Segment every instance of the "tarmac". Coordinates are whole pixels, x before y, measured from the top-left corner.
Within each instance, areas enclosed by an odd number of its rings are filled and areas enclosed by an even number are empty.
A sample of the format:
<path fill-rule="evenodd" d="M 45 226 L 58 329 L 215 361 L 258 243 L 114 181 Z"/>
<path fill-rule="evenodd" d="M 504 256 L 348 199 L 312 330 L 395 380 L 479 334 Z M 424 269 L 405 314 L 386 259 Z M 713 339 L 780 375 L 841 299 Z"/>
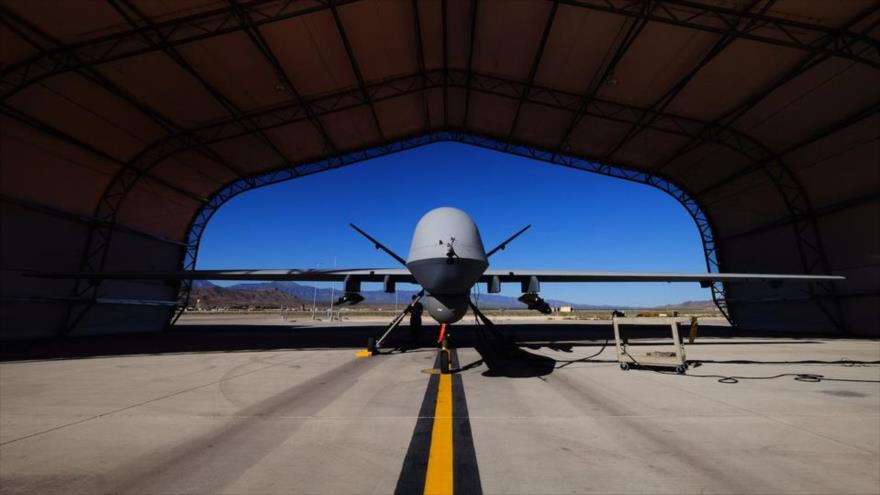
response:
<path fill-rule="evenodd" d="M 432 373 L 437 357 L 427 326 L 421 348 L 356 359 L 356 344 L 382 328 L 355 324 L 284 322 L 214 326 L 218 321 L 203 320 L 163 335 L 71 340 L 64 344 L 24 343 L 4 346 L 0 364 L 0 493 L 303 494 L 420 493 L 442 492 L 502 494 L 658 493 L 771 494 L 880 494 L 880 365 L 880 341 L 802 337 L 722 336 L 731 329 L 720 327 L 686 347 L 688 359 L 697 362 L 683 375 L 656 370 L 620 370 L 613 343 L 605 347 L 608 325 L 556 322 L 498 327 L 525 342 L 529 357 L 522 367 L 490 371 L 472 348 L 457 349 L 451 376 Z M 470 329 L 461 325 L 453 337 L 463 344 Z"/>

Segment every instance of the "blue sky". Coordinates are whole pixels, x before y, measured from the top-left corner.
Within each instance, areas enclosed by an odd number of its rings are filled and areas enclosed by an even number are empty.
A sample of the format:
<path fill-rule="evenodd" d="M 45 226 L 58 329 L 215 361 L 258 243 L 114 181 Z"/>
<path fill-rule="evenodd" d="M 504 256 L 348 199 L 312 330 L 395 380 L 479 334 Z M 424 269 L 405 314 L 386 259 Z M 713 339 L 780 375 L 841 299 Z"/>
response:
<path fill-rule="evenodd" d="M 566 269 L 612 271 L 706 271 L 698 230 L 685 209 L 672 197 L 653 187 L 455 143 L 440 143 L 243 193 L 229 201 L 212 218 L 202 238 L 197 268 L 304 268 L 333 266 L 335 257 L 337 267 L 396 267 L 396 262 L 353 231 L 347 224 L 353 222 L 406 258 L 413 227 L 424 213 L 438 206 L 455 206 L 467 212 L 475 219 L 487 250 L 529 223 L 534 227 L 490 260 L 494 268 Z M 542 284 L 543 297 L 590 304 L 657 305 L 711 297 L 709 291 L 694 284 L 614 284 Z M 518 295 L 517 285 L 505 285 L 503 294 Z"/>

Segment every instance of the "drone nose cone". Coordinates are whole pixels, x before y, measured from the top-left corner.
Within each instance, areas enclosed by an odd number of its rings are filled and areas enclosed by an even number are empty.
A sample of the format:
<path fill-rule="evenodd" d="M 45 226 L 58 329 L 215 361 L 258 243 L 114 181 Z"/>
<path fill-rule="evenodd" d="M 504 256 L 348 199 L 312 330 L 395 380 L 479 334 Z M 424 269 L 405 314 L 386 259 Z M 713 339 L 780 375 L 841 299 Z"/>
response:
<path fill-rule="evenodd" d="M 469 215 L 460 209 L 449 207 L 440 207 L 430 211 L 421 218 L 415 228 L 407 262 L 436 258 L 445 258 L 452 254 L 456 257 L 461 258 L 480 260 L 485 260 L 485 253 L 482 241 L 476 225 Z"/>
<path fill-rule="evenodd" d="M 455 294 L 466 293 L 479 278 L 488 266 L 483 244 L 477 227 L 472 219 L 463 211 L 455 208 L 445 207 L 431 210 L 422 217 L 416 226 L 406 264 L 416 280 L 424 288 L 436 294 Z"/>

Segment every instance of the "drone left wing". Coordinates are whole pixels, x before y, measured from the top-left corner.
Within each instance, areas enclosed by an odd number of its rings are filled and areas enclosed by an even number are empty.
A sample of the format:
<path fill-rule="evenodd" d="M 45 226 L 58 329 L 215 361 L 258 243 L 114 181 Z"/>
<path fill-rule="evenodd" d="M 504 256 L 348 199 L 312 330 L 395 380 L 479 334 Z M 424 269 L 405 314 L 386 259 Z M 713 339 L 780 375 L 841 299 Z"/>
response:
<path fill-rule="evenodd" d="M 764 273 L 699 273 L 677 272 L 614 272 L 536 270 L 514 270 L 490 269 L 485 272 L 480 281 L 489 281 L 496 277 L 501 282 L 515 282 L 526 283 L 534 278 L 542 282 L 698 282 L 702 284 L 708 284 L 718 282 L 759 282 L 780 283 L 786 281 L 799 282 L 822 281 L 841 281 L 846 279 L 842 276 L 828 275 L 768 274 Z"/>
<path fill-rule="evenodd" d="M 94 281 L 107 280 L 162 280 L 166 281 L 187 280 L 221 280 L 254 281 L 343 281 L 348 278 L 364 282 L 385 282 L 387 276 L 389 281 L 404 283 L 416 283 L 408 269 L 378 268 L 364 268 L 362 269 L 254 269 L 212 270 L 190 270 L 165 272 L 155 271 L 124 271 L 87 273 L 89 272 L 25 272 L 25 276 L 42 278 L 90 280 Z"/>
<path fill-rule="evenodd" d="M 802 275 L 747 273 L 731 273 L 619 272 L 568 271 L 548 270 L 504 270 L 493 269 L 485 271 L 480 280 L 488 284 L 488 292 L 496 293 L 501 291 L 501 283 L 519 282 L 523 295 L 518 299 L 530 308 L 549 315 L 552 310 L 548 303 L 539 296 L 540 284 L 546 282 L 664 282 L 698 282 L 703 287 L 709 287 L 716 282 L 765 282 L 775 287 L 785 282 L 842 281 L 846 277 L 829 275 Z"/>

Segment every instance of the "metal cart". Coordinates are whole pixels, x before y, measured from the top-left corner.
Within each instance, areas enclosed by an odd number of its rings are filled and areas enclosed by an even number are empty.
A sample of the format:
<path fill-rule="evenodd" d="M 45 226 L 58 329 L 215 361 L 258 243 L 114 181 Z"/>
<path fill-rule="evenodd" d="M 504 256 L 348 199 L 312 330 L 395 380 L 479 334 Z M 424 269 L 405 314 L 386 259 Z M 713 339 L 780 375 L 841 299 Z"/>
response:
<path fill-rule="evenodd" d="M 612 322 L 617 352 L 618 361 L 622 370 L 627 370 L 631 367 L 636 366 L 663 367 L 674 369 L 677 373 L 684 374 L 687 368 L 687 364 L 684 347 L 679 335 L 679 323 L 691 323 L 691 342 L 696 334 L 696 318 L 680 317 L 642 317 L 632 318 L 613 316 Z M 672 335 L 672 346 L 659 344 L 649 351 L 637 351 L 629 345 L 625 337 L 621 337 L 621 325 L 669 325 Z M 655 349 L 662 346 L 667 348 L 663 350 Z"/>

